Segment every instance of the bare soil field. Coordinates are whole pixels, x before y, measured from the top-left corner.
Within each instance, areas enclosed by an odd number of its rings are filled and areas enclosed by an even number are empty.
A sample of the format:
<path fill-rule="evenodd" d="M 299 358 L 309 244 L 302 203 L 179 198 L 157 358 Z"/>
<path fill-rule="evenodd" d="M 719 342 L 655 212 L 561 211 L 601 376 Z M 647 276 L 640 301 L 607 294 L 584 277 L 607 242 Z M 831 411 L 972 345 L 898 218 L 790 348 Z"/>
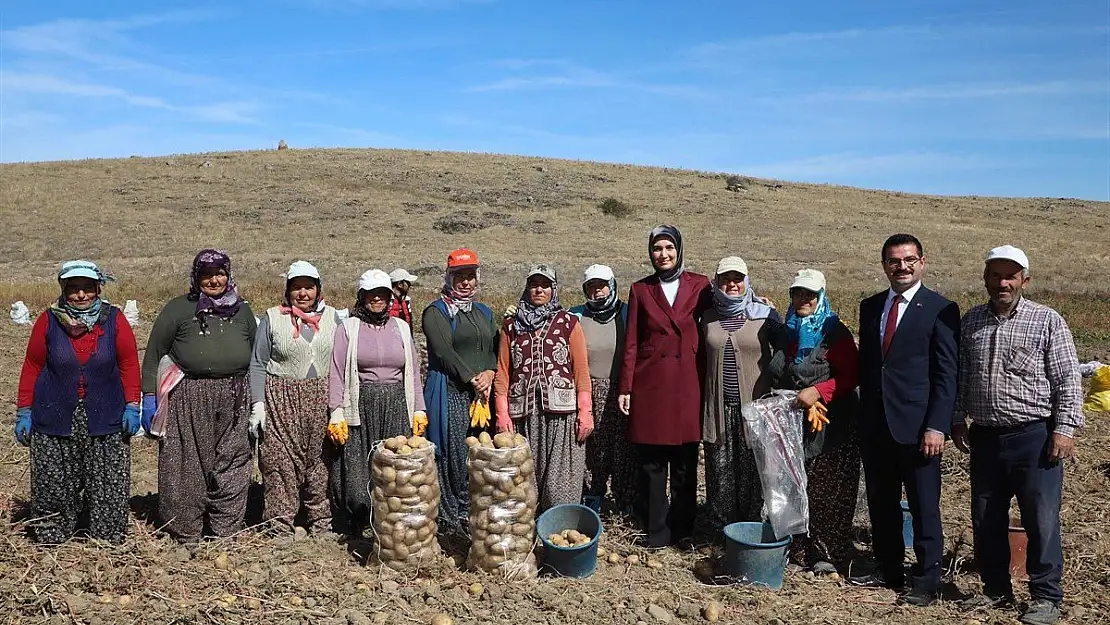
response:
<path fill-rule="evenodd" d="M 723 174 L 520 157 L 380 150 L 287 150 L 0 166 L 0 214 L 7 235 L 0 239 L 0 302 L 25 301 L 36 315 L 58 293 L 53 275 L 62 260 L 89 257 L 121 278 L 105 292 L 114 303 L 137 298 L 144 317 L 136 330 L 141 346 L 162 303 L 186 289 L 188 265 L 198 248 L 213 246 L 229 250 L 241 288 L 258 312 L 278 301 L 283 268 L 299 257 L 315 262 L 324 273 L 326 296 L 341 308 L 351 305 L 355 278 L 366 268 L 403 266 L 422 278 L 413 294 L 419 308 L 435 295 L 448 250 L 466 245 L 483 258 L 483 299 L 499 309 L 517 298 L 527 264 L 548 261 L 560 269 L 565 304 L 578 303 L 581 269 L 595 261 L 613 265 L 623 286 L 647 273 L 646 232 L 657 223 L 674 223 L 685 233 L 687 265 L 708 274 L 720 257 L 737 254 L 747 259 L 757 291 L 782 303 L 791 274 L 806 265 L 826 272 L 834 305 L 852 328 L 860 296 L 885 288 L 878 253 L 885 236 L 900 231 L 915 233 L 926 245 L 927 283 L 967 306 L 983 299 L 980 275 L 985 250 L 1007 242 L 1026 249 L 1033 263 L 1031 297 L 1060 309 L 1076 335 L 1081 360 L 1110 361 L 1109 204 L 1079 200 L 941 197 L 729 177 Z M 461 569 L 458 545 L 448 545 L 438 569 L 407 577 L 366 563 L 369 545 L 345 545 L 309 539 L 288 543 L 249 529 L 234 538 L 207 543 L 193 556 L 158 533 L 152 514 L 156 501 L 156 443 L 146 439 L 133 440 L 132 536 L 117 547 L 79 542 L 53 548 L 36 548 L 25 533 L 29 476 L 27 451 L 11 437 L 16 383 L 30 329 L 0 324 L 0 423 L 0 623 L 427 623 L 443 612 L 459 623 L 700 623 L 702 607 L 715 600 L 723 607 L 721 622 L 769 625 L 791 623 L 1014 623 L 1017 612 L 1000 610 L 961 615 L 950 600 L 922 610 L 895 606 L 893 592 L 850 589 L 842 581 L 790 573 L 781 592 L 712 583 L 702 573 L 722 545 L 708 534 L 698 550 L 646 552 L 634 545 L 632 530 L 615 517 L 608 517 L 602 547 L 622 557 L 585 580 L 551 579 L 511 583 Z M 1063 511 L 1067 623 L 1110 623 L 1110 415 L 1089 415 L 1075 458 L 1067 467 Z M 945 462 L 946 597 L 977 587 L 970 536 L 968 476 L 966 458 L 949 446 Z M 860 560 L 867 556 L 866 514 L 857 515 Z M 627 205 L 627 214 L 598 208 L 609 197 Z"/>

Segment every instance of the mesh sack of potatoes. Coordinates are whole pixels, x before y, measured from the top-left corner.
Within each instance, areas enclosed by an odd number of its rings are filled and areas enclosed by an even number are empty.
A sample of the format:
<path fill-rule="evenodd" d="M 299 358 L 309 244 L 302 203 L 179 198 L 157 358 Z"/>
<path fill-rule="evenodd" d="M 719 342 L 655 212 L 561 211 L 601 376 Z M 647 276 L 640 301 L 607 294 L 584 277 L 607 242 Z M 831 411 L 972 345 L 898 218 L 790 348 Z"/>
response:
<path fill-rule="evenodd" d="M 469 568 L 499 573 L 510 579 L 520 579 L 534 577 L 537 571 L 533 551 L 535 536 L 535 518 L 538 498 L 531 450 L 526 439 L 518 434 L 503 432 L 491 438 L 487 433 L 467 439 L 469 484 L 471 506 L 470 525 L 472 543 L 468 556 Z"/>
<path fill-rule="evenodd" d="M 371 493 L 373 508 L 372 525 L 377 541 L 377 558 L 383 564 L 395 570 L 411 570 L 430 565 L 436 561 L 440 553 L 437 541 L 437 519 L 440 496 L 433 446 L 426 438 L 397 436 L 383 441 L 373 448 L 371 460 L 372 486 Z"/>

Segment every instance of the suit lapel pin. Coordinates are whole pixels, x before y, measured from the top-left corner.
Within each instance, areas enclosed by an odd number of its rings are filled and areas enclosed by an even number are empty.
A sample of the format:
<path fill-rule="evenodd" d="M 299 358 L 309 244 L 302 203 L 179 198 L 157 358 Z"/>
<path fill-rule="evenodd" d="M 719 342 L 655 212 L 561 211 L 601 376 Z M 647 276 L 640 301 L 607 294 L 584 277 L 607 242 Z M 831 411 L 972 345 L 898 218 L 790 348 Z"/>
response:
<path fill-rule="evenodd" d="M 917 303 L 914 305 L 918 308 L 921 308 L 922 306 L 922 304 L 921 303 Z"/>

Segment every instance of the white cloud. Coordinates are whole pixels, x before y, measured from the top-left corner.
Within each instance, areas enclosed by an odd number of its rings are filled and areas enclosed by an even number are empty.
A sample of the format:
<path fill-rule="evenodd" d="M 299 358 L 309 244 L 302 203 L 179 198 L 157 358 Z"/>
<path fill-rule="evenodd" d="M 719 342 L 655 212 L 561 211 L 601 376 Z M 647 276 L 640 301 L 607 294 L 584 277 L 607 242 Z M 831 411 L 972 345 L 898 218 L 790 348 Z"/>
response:
<path fill-rule="evenodd" d="M 931 85 L 902 88 L 872 88 L 823 91 L 791 96 L 786 99 L 810 103 L 831 101 L 884 102 L 922 100 L 967 99 L 1024 96 L 1044 96 L 1094 94 L 1110 94 L 1110 82 L 1082 81 L 1052 81 L 1036 83 L 1012 84 L 971 84 Z"/>

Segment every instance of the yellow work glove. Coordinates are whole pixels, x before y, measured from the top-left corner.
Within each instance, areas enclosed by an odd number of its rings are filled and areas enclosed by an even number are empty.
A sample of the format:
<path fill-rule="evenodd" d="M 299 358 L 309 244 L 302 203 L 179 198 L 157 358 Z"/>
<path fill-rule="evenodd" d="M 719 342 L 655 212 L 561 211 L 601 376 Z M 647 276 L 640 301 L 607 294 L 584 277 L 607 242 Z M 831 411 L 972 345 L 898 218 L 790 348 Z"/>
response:
<path fill-rule="evenodd" d="M 490 409 L 488 403 L 482 399 L 476 399 L 470 404 L 469 413 L 471 420 L 471 427 L 475 427 L 484 428 L 489 426 L 491 418 Z"/>
<path fill-rule="evenodd" d="M 412 417 L 412 432 L 414 436 L 423 436 L 427 430 L 428 424 L 428 419 L 426 413 L 423 411 L 416 411 Z"/>
<path fill-rule="evenodd" d="M 829 422 L 827 415 L 827 408 L 821 402 L 817 402 L 807 410 L 806 418 L 809 423 L 810 428 L 810 432 L 821 432 Z"/>
<path fill-rule="evenodd" d="M 349 434 L 347 422 L 343 414 L 342 408 L 336 408 L 331 414 L 327 428 L 327 434 L 334 444 L 341 446 L 347 442 Z"/>

